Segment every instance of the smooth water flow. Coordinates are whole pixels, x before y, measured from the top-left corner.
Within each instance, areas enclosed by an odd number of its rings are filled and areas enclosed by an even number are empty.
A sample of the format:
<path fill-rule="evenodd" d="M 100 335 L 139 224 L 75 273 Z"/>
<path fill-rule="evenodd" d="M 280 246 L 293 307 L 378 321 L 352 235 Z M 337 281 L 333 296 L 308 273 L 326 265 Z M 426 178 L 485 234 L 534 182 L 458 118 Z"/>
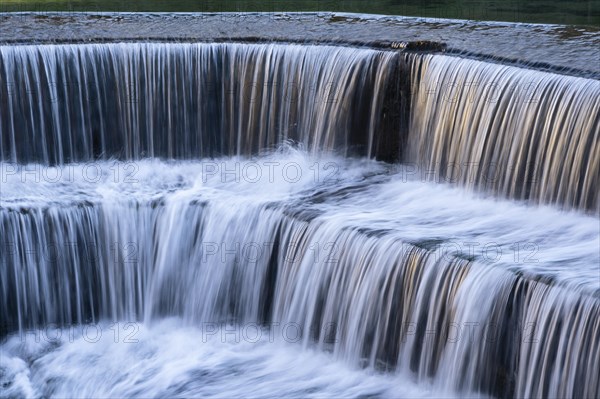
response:
<path fill-rule="evenodd" d="M 4 46 L 0 48 L 0 79 L 3 91 L 0 152 L 4 160 L 22 163 L 31 162 L 60 163 L 117 157 L 123 159 L 137 159 L 145 157 L 190 158 L 219 155 L 252 154 L 286 140 L 295 140 L 315 151 L 323 149 L 348 149 L 352 145 L 363 145 L 363 154 L 370 154 L 386 81 L 399 59 L 396 53 L 336 47 L 224 44 L 95 44 L 87 45 Z"/>
<path fill-rule="evenodd" d="M 445 56 L 326 46 L 132 43 L 126 44 L 0 46 L 0 126 L 1 160 L 0 233 L 0 317 L 5 341 L 0 348 L 0 385 L 7 396 L 169 396 L 420 397 L 424 396 L 531 397 L 597 397 L 600 393 L 600 269 L 598 211 L 599 114 L 600 86 L 596 81 Z M 519 102 L 523 85 L 528 97 L 540 100 Z M 401 163 L 383 163 L 375 158 L 396 159 Z M 104 333 L 90 337 L 90 329 Z"/>
<path fill-rule="evenodd" d="M 125 44 L 0 46 L 0 78 L 1 86 L 0 157 L 7 162 L 56 164 L 112 158 L 137 159 L 148 157 L 187 159 L 223 155 L 251 155 L 291 139 L 313 152 L 332 150 L 347 154 L 415 162 L 421 174 L 433 180 L 454 182 L 495 192 L 507 197 L 599 212 L 598 190 L 600 162 L 600 83 L 595 80 L 571 77 L 439 55 L 402 55 L 396 52 L 324 46 L 216 44 Z"/>
<path fill-rule="evenodd" d="M 466 186 L 486 188 L 508 198 L 529 199 L 537 203 L 559 203 L 569 207 L 599 211 L 598 192 L 600 171 L 600 81 L 563 76 L 476 61 L 437 55 L 415 57 L 413 82 L 415 86 L 411 110 L 411 125 L 408 141 L 407 160 L 413 160 L 443 181 L 459 182 Z"/>

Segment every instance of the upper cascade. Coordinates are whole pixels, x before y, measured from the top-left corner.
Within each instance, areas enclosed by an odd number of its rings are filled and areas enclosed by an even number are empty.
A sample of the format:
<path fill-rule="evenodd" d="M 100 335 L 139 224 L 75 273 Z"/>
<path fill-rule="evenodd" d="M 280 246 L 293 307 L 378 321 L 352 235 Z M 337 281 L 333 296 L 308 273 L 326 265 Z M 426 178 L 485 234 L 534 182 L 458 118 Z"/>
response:
<path fill-rule="evenodd" d="M 359 155 L 372 156 L 373 140 L 388 76 L 399 57 L 397 53 L 344 47 L 262 44 L 119 43 L 109 44 L 0 46 L 0 160 L 22 163 L 35 162 L 58 164 L 108 158 L 133 159 L 152 157 L 186 159 L 222 155 L 249 155 L 287 140 L 299 142 L 309 150 L 361 148 Z"/>
<path fill-rule="evenodd" d="M 229 155 L 254 155 L 285 142 L 295 142 L 310 152 L 334 151 L 341 155 L 366 157 L 412 164 L 428 179 L 453 183 L 536 204 L 553 203 L 563 208 L 600 212 L 597 188 L 600 182 L 600 81 L 443 55 L 323 45 L 218 43 L 106 43 L 102 44 L 81 44 L 0 46 L 0 160 L 18 163 L 60 164 L 105 159 L 135 160 L 144 158 L 191 159 Z"/>

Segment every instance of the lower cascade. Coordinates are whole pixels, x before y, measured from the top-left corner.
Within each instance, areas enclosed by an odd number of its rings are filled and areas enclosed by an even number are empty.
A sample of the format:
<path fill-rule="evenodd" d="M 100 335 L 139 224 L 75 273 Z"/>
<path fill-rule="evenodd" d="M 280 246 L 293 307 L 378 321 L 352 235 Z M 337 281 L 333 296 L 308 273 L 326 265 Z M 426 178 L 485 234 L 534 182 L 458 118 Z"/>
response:
<path fill-rule="evenodd" d="M 0 46 L 0 364 L 0 397 L 272 396 L 275 385 L 281 396 L 384 397 L 426 397 L 437 396 L 591 398 L 600 396 L 600 243 L 598 187 L 600 182 L 600 85 L 599 81 L 439 54 L 337 46 L 221 43 L 107 43 Z"/>

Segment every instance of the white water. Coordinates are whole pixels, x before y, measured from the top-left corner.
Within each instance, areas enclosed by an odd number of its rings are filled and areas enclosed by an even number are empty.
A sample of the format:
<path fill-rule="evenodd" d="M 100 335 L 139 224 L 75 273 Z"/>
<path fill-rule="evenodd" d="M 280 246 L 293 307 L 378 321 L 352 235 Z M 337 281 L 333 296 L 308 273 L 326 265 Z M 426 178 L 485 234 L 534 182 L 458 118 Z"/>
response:
<path fill-rule="evenodd" d="M 384 396 L 597 397 L 600 390 L 600 281 L 598 206 L 598 85 L 595 81 L 442 56 L 324 46 L 148 43 L 132 44 L 0 46 L 0 320 L 3 336 L 17 333 L 1 346 L 1 395 L 30 396 Z M 98 322 L 140 329 L 140 342 L 111 346 L 108 336 L 90 347 L 86 339 L 64 338 L 59 345 L 31 345 L 31 336 L 47 335 L 47 328 L 90 329 Z M 232 343 L 226 339 L 192 344 L 208 327 L 213 333 L 228 328 L 243 331 L 256 325 L 268 332 L 298 330 L 293 340 Z M 513 89 L 531 82 L 541 101 L 520 103 Z M 333 154 L 408 160 L 416 163 L 394 164 L 340 157 Z M 489 83 L 499 85 L 499 101 L 488 101 Z M 435 84 L 450 85 L 451 102 L 444 91 L 428 91 Z M 284 374 L 276 370 L 283 362 L 294 369 Z M 480 170 L 493 164 L 500 170 Z"/>
<path fill-rule="evenodd" d="M 437 177 L 510 198 L 596 212 L 600 212 L 597 187 L 600 182 L 600 83 L 596 80 L 554 74 L 436 54 L 407 54 L 369 49 L 311 45 L 174 43 L 104 43 L 80 45 L 34 45 L 0 46 L 0 159 L 21 164 L 36 162 L 56 164 L 115 158 L 126 160 L 150 157 L 189 159 L 227 155 L 253 155 L 291 139 L 303 144 L 310 152 L 335 151 L 339 153 L 415 163 L 422 175 L 434 171 Z"/>
<path fill-rule="evenodd" d="M 597 390 L 598 379 L 593 377 L 598 351 L 598 287 L 600 231 L 595 217 L 477 196 L 452 187 L 419 181 L 402 166 L 328 156 L 316 156 L 285 147 L 273 154 L 252 159 L 231 158 L 197 161 L 168 161 L 104 162 L 49 167 L 30 165 L 19 170 L 5 163 L 0 230 L 10 249 L 3 258 L 1 274 L 5 321 L 18 324 L 21 331 L 54 323 L 69 325 L 101 320 L 144 322 L 148 328 L 165 317 L 177 316 L 188 326 L 217 325 L 295 325 L 302 333 L 298 344 L 333 352 L 323 364 L 336 368 L 368 367 L 358 386 L 340 386 L 340 396 L 361 396 L 351 389 L 368 390 L 373 369 L 394 368 L 405 377 L 380 376 L 383 385 L 377 396 L 416 396 L 413 388 L 388 391 L 409 376 L 448 395 L 486 393 L 502 380 L 527 397 L 553 392 L 578 392 L 577 381 L 587 381 L 587 393 Z M 104 378 L 78 374 L 77 381 L 66 380 L 55 396 L 93 391 L 143 395 L 164 392 L 162 385 L 132 387 L 127 383 L 102 389 Z M 77 343 L 68 343 L 35 365 L 35 374 L 59 373 L 78 364 L 67 357 Z M 277 387 L 285 397 L 313 390 L 294 383 L 295 377 L 278 384 L 278 377 L 267 373 L 260 396 Z M 562 337 L 558 349 L 567 362 L 581 365 L 567 369 L 542 357 L 556 350 L 554 337 Z M 112 349 L 94 347 L 84 358 L 111 358 Z M 541 367 L 542 376 L 560 384 L 548 387 L 534 383 L 540 378 L 527 372 Z M 276 356 L 267 347 L 255 349 L 248 356 Z M 180 333 L 163 331 L 157 334 L 170 344 Z M 214 352 L 215 362 L 232 348 L 202 348 Z M 328 383 L 325 391 L 315 390 L 315 396 L 335 395 Z M 203 397 L 207 387 L 189 387 Z M 61 182 L 47 177 L 56 176 L 61 167 Z M 41 389 L 35 377 L 31 389 Z M 511 372 L 512 378 L 496 375 Z M 155 352 L 156 362 L 164 355 Z M 529 276 L 526 283 L 518 275 Z"/>
<path fill-rule="evenodd" d="M 13 383 L 2 394 L 9 397 L 85 397 L 104 398 L 127 397 L 205 397 L 215 398 L 242 397 L 281 397 L 300 398 L 347 397 L 413 398 L 428 397 L 453 397 L 426 386 L 417 385 L 408 377 L 381 374 L 356 368 L 336 362 L 327 354 L 313 350 L 306 350 L 286 340 L 278 331 L 248 327 L 248 337 L 242 336 L 242 329 L 234 326 L 214 332 L 198 327 L 186 327 L 176 320 L 165 320 L 150 328 L 142 324 L 131 324 L 128 331 L 124 331 L 124 322 L 119 325 L 104 324 L 63 329 L 64 336 L 56 340 L 57 329 L 40 332 L 40 342 L 36 343 L 34 334 L 12 337 L 0 348 L 0 384 Z"/>

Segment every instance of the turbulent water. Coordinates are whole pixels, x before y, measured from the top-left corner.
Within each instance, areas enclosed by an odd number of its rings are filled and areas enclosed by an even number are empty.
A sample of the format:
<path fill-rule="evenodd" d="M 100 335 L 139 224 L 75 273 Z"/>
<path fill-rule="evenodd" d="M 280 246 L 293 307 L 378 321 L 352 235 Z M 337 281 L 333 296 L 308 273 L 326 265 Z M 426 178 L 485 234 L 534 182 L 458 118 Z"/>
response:
<path fill-rule="evenodd" d="M 91 327 L 84 333 L 82 328 L 71 328 L 65 337 L 57 338 L 57 329 L 49 330 L 50 339 L 35 341 L 24 347 L 19 338 L 13 338 L 5 344 L 3 350 L 15 351 L 19 356 L 4 358 L 3 363 L 11 368 L 0 381 L 16 381 L 7 391 L 9 395 L 35 397 L 43 394 L 59 397 L 318 397 L 391 397 L 422 398 L 434 395 L 438 397 L 458 397 L 440 391 L 429 385 L 418 386 L 407 377 L 386 375 L 370 371 L 359 370 L 334 361 L 326 354 L 313 350 L 303 350 L 279 331 L 250 328 L 251 340 L 241 339 L 244 329 L 232 326 L 209 331 L 205 328 L 184 326 L 175 320 L 164 320 L 150 328 L 142 324 L 130 325 L 128 331 L 124 330 L 125 324 L 102 324 Z M 35 361 L 40 367 L 40 372 L 31 373 L 25 361 Z M 115 332 L 120 330 L 118 337 L 115 343 Z M 91 368 L 89 359 L 96 359 Z"/>
<path fill-rule="evenodd" d="M 0 203 L 0 317 L 4 342 L 0 347 L 0 378 L 3 396 L 156 396 L 413 397 L 417 396 L 596 397 L 600 394 L 600 274 L 598 210 L 599 118 L 600 85 L 595 81 L 445 56 L 322 46 L 211 44 L 98 44 L 0 47 L 0 154 L 1 190 Z M 397 159 L 400 163 L 384 163 L 373 158 Z"/>

